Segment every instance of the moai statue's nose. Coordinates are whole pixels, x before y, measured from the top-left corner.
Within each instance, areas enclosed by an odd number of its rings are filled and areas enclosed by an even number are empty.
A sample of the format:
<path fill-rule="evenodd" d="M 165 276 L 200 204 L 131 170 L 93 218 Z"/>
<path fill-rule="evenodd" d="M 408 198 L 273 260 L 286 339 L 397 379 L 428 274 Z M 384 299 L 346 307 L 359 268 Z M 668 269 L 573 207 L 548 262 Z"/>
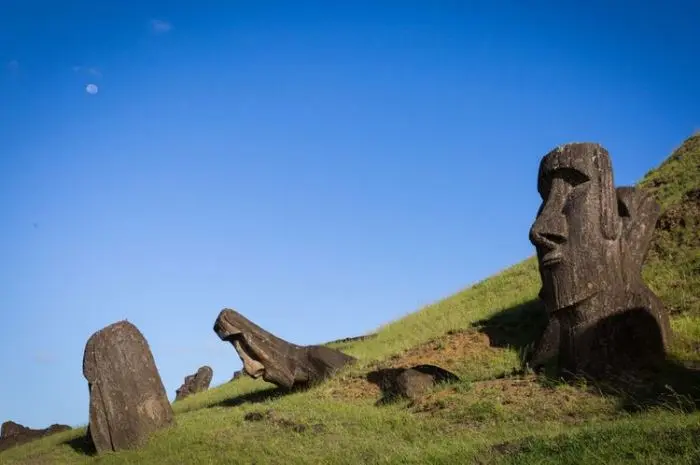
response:
<path fill-rule="evenodd" d="M 530 229 L 529 236 L 531 243 L 537 247 L 544 247 L 549 249 L 553 249 L 558 245 L 566 242 L 568 235 L 568 228 L 566 219 L 562 212 L 554 208 L 549 208 L 545 205 L 541 213 L 540 213 Z"/>

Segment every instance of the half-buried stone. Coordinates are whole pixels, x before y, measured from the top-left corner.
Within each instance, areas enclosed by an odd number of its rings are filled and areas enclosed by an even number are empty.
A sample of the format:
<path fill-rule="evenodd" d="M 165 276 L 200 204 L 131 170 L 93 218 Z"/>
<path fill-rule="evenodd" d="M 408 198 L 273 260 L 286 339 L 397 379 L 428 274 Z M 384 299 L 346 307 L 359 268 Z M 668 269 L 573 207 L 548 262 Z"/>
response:
<path fill-rule="evenodd" d="M 459 377 L 453 373 L 440 367 L 435 365 L 424 364 L 408 368 L 386 368 L 373 371 L 367 374 L 367 380 L 376 385 L 382 390 L 383 396 L 378 403 L 383 404 L 399 398 L 407 398 L 414 401 L 425 395 L 435 386 L 443 383 L 459 381 Z"/>

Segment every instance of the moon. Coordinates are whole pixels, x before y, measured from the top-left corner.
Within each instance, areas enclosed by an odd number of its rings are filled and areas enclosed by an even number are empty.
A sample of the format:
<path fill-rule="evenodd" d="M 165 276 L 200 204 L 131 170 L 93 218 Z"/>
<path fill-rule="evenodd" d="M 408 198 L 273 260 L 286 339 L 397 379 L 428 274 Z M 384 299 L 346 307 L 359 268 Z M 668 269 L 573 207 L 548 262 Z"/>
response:
<path fill-rule="evenodd" d="M 98 86 L 94 84 L 88 84 L 85 89 L 87 93 L 93 95 L 98 93 Z"/>

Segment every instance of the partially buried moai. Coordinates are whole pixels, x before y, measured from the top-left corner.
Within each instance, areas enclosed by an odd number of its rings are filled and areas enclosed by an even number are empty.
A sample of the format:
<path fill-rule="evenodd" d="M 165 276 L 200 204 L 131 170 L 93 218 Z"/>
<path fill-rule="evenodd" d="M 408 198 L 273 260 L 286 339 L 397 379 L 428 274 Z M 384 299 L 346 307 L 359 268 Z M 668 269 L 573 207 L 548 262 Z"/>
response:
<path fill-rule="evenodd" d="M 175 401 L 181 400 L 195 393 L 202 392 L 208 390 L 213 377 L 213 369 L 206 365 L 199 368 L 196 373 L 186 376 L 182 385 L 176 391 L 176 396 Z"/>
<path fill-rule="evenodd" d="M 321 345 L 300 346 L 282 339 L 265 330 L 232 309 L 223 309 L 218 315 L 213 329 L 220 339 L 231 343 L 242 360 L 245 373 L 254 378 L 262 377 L 266 381 L 286 389 L 301 387 L 307 387 L 320 382 L 329 377 L 345 366 L 354 362 L 355 358 L 337 350 Z"/>
<path fill-rule="evenodd" d="M 92 335 L 86 344 L 83 362 L 83 373 L 88 382 L 90 397 L 88 435 L 94 444 L 98 453 L 136 448 L 143 444 L 153 432 L 174 423 L 174 415 L 148 343 L 140 331 L 132 324 L 127 321 L 121 321 L 106 327 Z"/>
<path fill-rule="evenodd" d="M 542 284 L 540 296 L 549 315 L 549 323 L 537 345 L 532 363 L 536 365 L 556 355 L 560 372 L 597 376 L 621 369 L 653 367 L 664 358 L 670 335 L 669 319 L 663 305 L 642 280 L 641 270 L 660 211 L 659 206 L 650 194 L 634 187 L 614 188 L 611 160 L 607 151 L 598 143 L 573 143 L 556 148 L 541 160 L 538 177 L 538 188 L 542 203 L 530 232 L 530 240 L 536 248 Z"/>

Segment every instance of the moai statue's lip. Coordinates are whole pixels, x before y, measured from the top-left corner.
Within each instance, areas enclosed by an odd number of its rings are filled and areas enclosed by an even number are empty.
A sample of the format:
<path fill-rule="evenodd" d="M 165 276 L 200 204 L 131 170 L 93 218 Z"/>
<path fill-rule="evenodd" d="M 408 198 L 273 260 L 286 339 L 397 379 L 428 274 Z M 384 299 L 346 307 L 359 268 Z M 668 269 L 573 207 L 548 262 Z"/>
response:
<path fill-rule="evenodd" d="M 550 267 L 555 265 L 559 263 L 563 260 L 563 255 L 560 251 L 556 250 L 551 251 L 546 253 L 542 258 L 540 262 L 542 266 L 546 267 Z"/>

